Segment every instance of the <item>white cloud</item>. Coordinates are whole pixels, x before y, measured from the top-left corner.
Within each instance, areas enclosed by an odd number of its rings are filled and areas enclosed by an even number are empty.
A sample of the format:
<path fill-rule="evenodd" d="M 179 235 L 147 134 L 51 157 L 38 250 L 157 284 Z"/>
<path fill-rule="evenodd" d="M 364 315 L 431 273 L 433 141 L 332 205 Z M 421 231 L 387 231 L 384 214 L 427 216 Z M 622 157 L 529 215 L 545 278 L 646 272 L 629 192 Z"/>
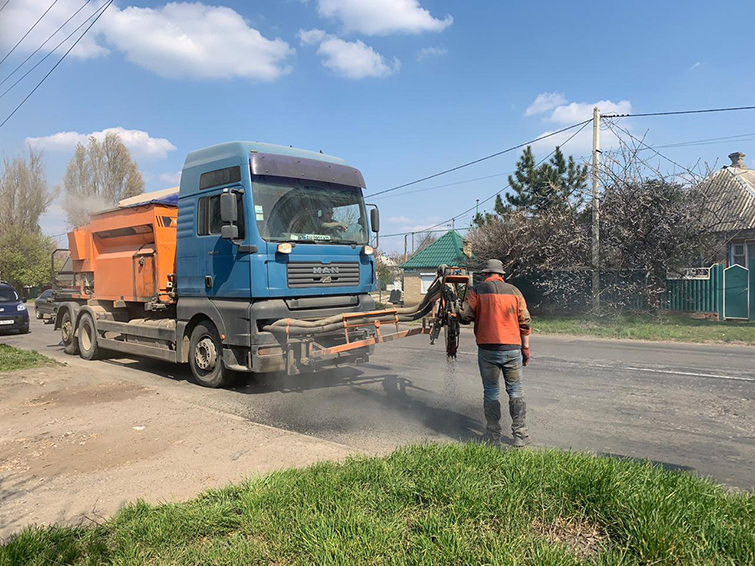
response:
<path fill-rule="evenodd" d="M 160 180 L 173 186 L 177 186 L 180 182 L 181 175 L 181 171 L 178 171 L 174 173 L 164 173 L 159 175 Z"/>
<path fill-rule="evenodd" d="M 439 32 L 451 25 L 454 17 L 448 15 L 443 19 L 437 19 L 431 15 L 429 11 L 420 6 L 419 0 L 318 0 L 318 12 L 322 17 L 339 19 L 347 32 L 358 32 L 368 35 L 388 35 L 396 33 L 404 33 L 415 34 L 427 31 Z"/>
<path fill-rule="evenodd" d="M 0 22 L 0 47 L 5 53 L 14 46 L 45 11 L 49 8 L 50 10 L 16 49 L 16 53 L 27 54 L 35 50 L 76 12 L 81 6 L 81 0 L 60 0 L 50 8 L 50 0 L 25 0 L 11 2 L 4 8 Z M 104 0 L 96 0 L 89 3 L 42 48 L 43 53 L 49 52 L 93 14 L 104 4 Z M 71 52 L 70 56 L 85 59 L 104 55 L 109 51 L 102 45 L 95 32 L 107 15 L 106 13 Z M 60 48 L 60 52 L 64 53 L 89 24 L 86 24 Z M 108 11 L 117 9 L 111 5 Z"/>
<path fill-rule="evenodd" d="M 410 218 L 405 216 L 393 216 L 395 217 L 390 217 L 386 219 L 386 223 L 389 224 L 404 224 L 413 222 L 414 221 Z"/>
<path fill-rule="evenodd" d="M 229 8 L 198 3 L 170 3 L 157 9 L 130 7 L 104 16 L 102 28 L 108 42 L 126 54 L 127 59 L 166 78 L 187 77 L 201 79 L 220 79 L 232 77 L 243 77 L 271 81 L 290 71 L 285 60 L 295 52 L 286 42 L 278 38 L 271 40 L 264 37 L 258 30 L 251 28 L 241 15 Z"/>
<path fill-rule="evenodd" d="M 605 100 L 589 103 L 568 102 L 562 95 L 555 93 L 543 93 L 536 98 L 530 108 L 547 101 L 546 97 L 556 95 L 562 99 L 559 104 L 546 109 L 530 112 L 525 112 L 525 116 L 531 116 L 535 114 L 543 114 L 551 110 L 550 115 L 544 117 L 544 121 L 554 123 L 556 127 L 543 132 L 536 137 L 542 137 L 569 125 L 593 118 L 593 110 L 596 106 L 601 110 L 601 114 L 622 114 L 631 113 L 632 106 L 630 101 L 624 100 L 617 102 Z M 564 150 L 565 154 L 572 154 L 576 156 L 589 155 L 592 148 L 592 128 L 589 124 L 578 132 L 579 127 L 559 133 L 533 144 L 533 149 L 544 156 L 556 146 L 563 146 L 568 143 Z M 620 145 L 617 136 L 607 129 L 601 129 L 601 149 L 606 150 L 616 148 Z"/>
<path fill-rule="evenodd" d="M 703 65 L 703 63 L 698 61 L 699 62 L 695 62 L 690 68 L 690 70 L 694 70 Z"/>
<path fill-rule="evenodd" d="M 625 100 L 616 103 L 609 100 L 602 100 L 592 103 L 576 103 L 574 102 L 557 106 L 548 120 L 560 124 L 567 125 L 588 119 L 592 117 L 594 107 L 598 107 L 602 114 L 624 114 L 631 113 L 632 107 L 630 102 Z"/>
<path fill-rule="evenodd" d="M 384 78 L 398 72 L 400 68 L 400 62 L 395 56 L 391 64 L 386 62 L 385 58 L 360 40 L 349 42 L 325 33 L 321 30 L 314 29 L 306 31 L 302 30 L 298 34 L 303 45 L 319 44 L 317 53 L 323 58 L 322 64 L 340 76 L 351 79 L 376 78 Z"/>
<path fill-rule="evenodd" d="M 417 60 L 421 61 L 427 58 L 446 55 L 448 53 L 445 48 L 433 47 L 427 47 L 420 50 L 417 55 Z"/>
<path fill-rule="evenodd" d="M 551 93 L 546 92 L 538 95 L 535 100 L 525 111 L 524 116 L 528 117 L 534 115 L 544 113 L 568 102 L 566 98 L 560 93 L 555 92 Z"/>
<path fill-rule="evenodd" d="M 227 7 L 190 3 L 172 2 L 158 8 L 128 7 L 122 10 L 112 4 L 72 52 L 71 56 L 90 58 L 107 54 L 110 47 L 124 54 L 128 60 L 163 77 L 172 78 L 217 79 L 239 77 L 271 81 L 290 71 L 287 59 L 296 52 L 282 38 L 268 39 L 255 29 L 237 12 Z M 49 6 L 49 0 L 12 1 L 4 11 L 0 24 L 0 48 L 9 50 Z M 40 45 L 81 6 L 81 0 L 59 0 L 18 48 L 18 53 L 29 53 Z M 93 0 L 42 49 L 49 51 L 104 4 L 104 0 Z M 61 52 L 80 36 L 79 31 L 61 48 Z"/>
<path fill-rule="evenodd" d="M 164 138 L 153 138 L 146 132 L 139 130 L 127 130 L 120 126 L 86 134 L 72 131 L 56 133 L 52 135 L 43 137 L 32 137 L 26 138 L 26 143 L 35 148 L 51 151 L 70 151 L 74 149 L 77 143 L 87 144 L 89 137 L 92 136 L 99 140 L 103 139 L 108 132 L 116 132 L 135 158 L 143 158 L 162 159 L 166 157 L 168 152 L 178 149 L 170 141 Z"/>

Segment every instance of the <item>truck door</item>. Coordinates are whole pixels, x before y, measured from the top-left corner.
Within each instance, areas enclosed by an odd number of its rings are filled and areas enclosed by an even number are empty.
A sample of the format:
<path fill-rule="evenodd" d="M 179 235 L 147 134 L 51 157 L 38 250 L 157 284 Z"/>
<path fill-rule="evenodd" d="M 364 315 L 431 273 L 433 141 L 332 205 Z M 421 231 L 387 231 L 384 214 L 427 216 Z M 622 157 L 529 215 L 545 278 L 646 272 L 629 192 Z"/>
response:
<path fill-rule="evenodd" d="M 223 189 L 219 189 L 202 196 L 197 202 L 197 233 L 204 259 L 203 281 L 205 294 L 209 298 L 249 298 L 251 277 L 249 257 L 248 253 L 239 253 L 238 243 L 243 243 L 247 237 L 246 221 L 248 217 L 246 203 L 248 196 L 240 192 L 237 195 L 239 218 L 238 222 L 239 238 L 235 243 L 220 237 L 222 224 L 220 209 L 220 199 Z M 226 189 L 241 191 L 243 187 L 239 186 Z"/>

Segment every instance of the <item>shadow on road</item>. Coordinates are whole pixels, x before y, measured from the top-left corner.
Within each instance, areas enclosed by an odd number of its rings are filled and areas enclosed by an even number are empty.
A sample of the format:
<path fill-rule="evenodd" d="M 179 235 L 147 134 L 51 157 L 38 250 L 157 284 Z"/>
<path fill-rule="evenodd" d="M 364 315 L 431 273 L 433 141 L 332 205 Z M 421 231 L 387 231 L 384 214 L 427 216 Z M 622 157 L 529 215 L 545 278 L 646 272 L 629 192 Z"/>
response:
<path fill-rule="evenodd" d="M 689 466 L 681 465 L 655 460 L 640 458 L 614 453 L 598 452 L 597 455 L 616 459 L 622 461 L 629 461 L 643 464 L 648 462 L 655 466 L 657 466 L 667 471 L 696 473 L 696 469 Z"/>

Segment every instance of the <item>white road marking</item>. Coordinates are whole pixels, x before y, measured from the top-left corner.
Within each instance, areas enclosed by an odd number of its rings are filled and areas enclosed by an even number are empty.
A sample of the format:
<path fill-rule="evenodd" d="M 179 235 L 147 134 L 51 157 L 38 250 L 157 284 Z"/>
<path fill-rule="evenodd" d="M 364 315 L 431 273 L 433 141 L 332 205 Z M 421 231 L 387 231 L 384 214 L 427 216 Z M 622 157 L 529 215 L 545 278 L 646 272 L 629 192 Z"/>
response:
<path fill-rule="evenodd" d="M 749 382 L 755 382 L 755 378 L 751 378 L 725 375 L 700 373 L 651 368 L 645 368 L 629 366 L 617 366 L 597 364 L 591 363 L 590 367 L 597 367 L 609 369 L 622 369 L 632 371 L 637 371 L 687 376 L 695 377 L 724 379 Z"/>

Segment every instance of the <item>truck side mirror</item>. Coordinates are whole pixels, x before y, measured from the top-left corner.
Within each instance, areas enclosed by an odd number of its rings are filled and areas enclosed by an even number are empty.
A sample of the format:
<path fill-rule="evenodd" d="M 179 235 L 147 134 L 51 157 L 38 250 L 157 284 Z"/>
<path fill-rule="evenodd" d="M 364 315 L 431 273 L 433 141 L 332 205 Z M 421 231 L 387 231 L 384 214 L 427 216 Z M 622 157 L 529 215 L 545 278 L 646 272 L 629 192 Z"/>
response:
<path fill-rule="evenodd" d="M 225 192 L 220 195 L 221 221 L 224 223 L 232 224 L 238 221 L 237 199 L 236 194 L 232 192 Z"/>
<path fill-rule="evenodd" d="M 226 239 L 234 240 L 238 238 L 239 233 L 238 226 L 231 224 L 226 224 L 221 227 L 221 238 Z"/>
<path fill-rule="evenodd" d="M 371 205 L 375 207 L 370 210 L 370 220 L 371 228 L 373 232 L 378 233 L 380 229 L 380 219 L 379 210 L 376 205 Z"/>

